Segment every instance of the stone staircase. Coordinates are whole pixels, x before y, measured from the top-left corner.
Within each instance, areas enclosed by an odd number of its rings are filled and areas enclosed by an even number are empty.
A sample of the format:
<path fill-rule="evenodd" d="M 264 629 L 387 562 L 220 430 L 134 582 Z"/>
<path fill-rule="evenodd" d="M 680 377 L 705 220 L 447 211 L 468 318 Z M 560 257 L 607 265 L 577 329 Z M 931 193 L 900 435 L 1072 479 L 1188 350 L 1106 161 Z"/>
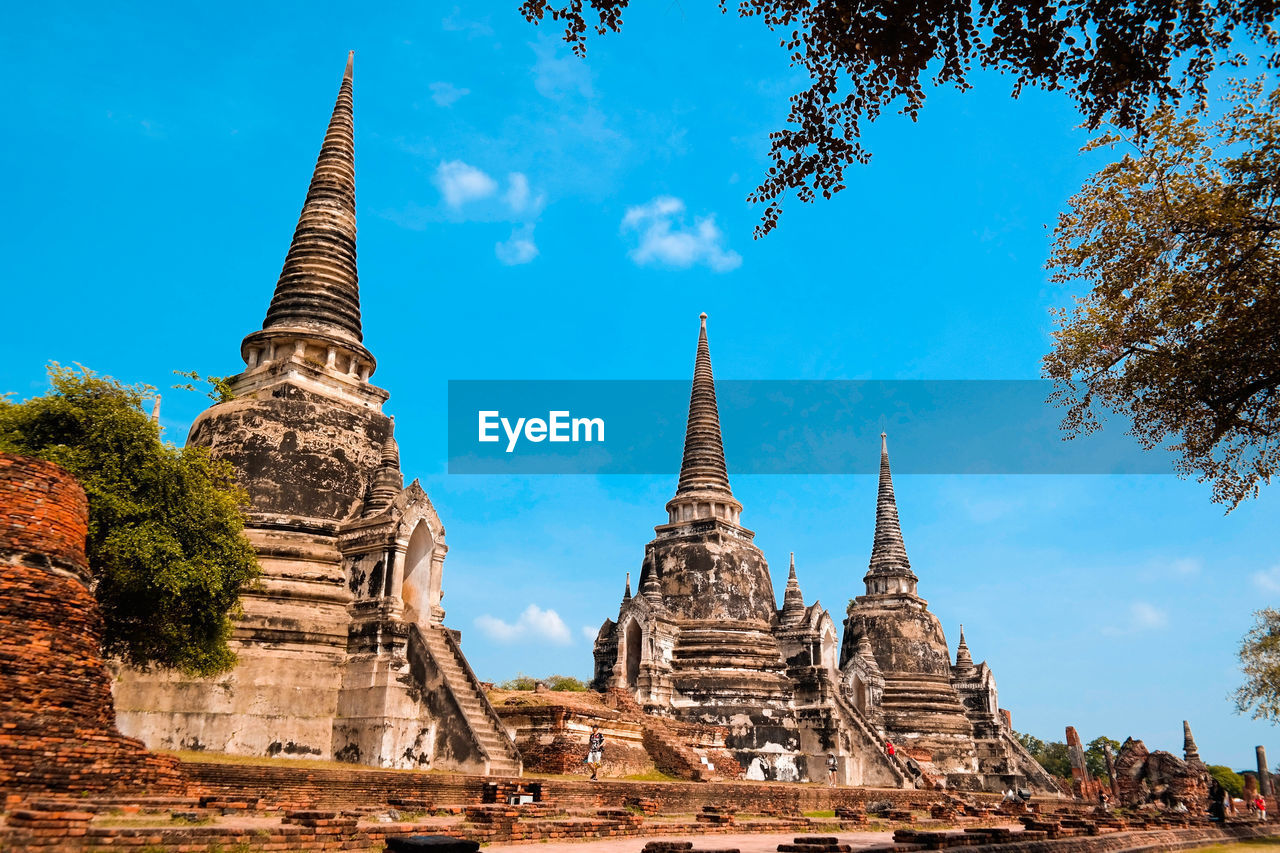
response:
<path fill-rule="evenodd" d="M 642 737 L 643 746 L 659 771 L 674 777 L 694 781 L 702 781 L 705 767 L 696 752 L 685 744 L 681 738 L 657 718 L 647 714 L 643 722 Z"/>
<path fill-rule="evenodd" d="M 490 703 L 451 633 L 444 626 L 434 625 L 423 630 L 414 625 L 413 636 L 419 637 L 444 676 L 444 680 L 464 714 L 468 724 L 478 743 L 489 759 L 488 770 L 489 775 L 522 775 L 522 761 L 517 749 Z"/>
<path fill-rule="evenodd" d="M 832 691 L 833 704 L 844 726 L 861 741 L 868 754 L 877 756 L 881 764 L 887 768 L 902 788 L 916 787 L 918 773 L 913 772 L 900 755 L 889 756 L 884 750 L 882 740 L 879 734 L 856 707 L 837 690 Z"/>
<path fill-rule="evenodd" d="M 1002 745 L 1007 749 L 1009 757 L 1013 760 L 1015 770 L 1022 773 L 1031 781 L 1047 790 L 1067 794 L 1071 793 L 1064 790 L 1062 785 L 1037 762 L 1010 731 L 1001 729 L 1000 738 Z"/>

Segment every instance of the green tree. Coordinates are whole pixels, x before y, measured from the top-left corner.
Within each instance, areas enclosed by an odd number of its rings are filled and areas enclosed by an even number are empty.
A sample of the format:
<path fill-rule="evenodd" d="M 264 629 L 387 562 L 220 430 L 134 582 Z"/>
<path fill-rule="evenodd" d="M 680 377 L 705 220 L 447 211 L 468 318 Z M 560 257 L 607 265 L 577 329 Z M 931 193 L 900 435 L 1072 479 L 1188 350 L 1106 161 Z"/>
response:
<path fill-rule="evenodd" d="M 792 95 L 787 125 L 770 135 L 772 165 L 748 201 L 767 205 L 755 235 L 762 236 L 777 226 L 782 195 L 793 191 L 805 203 L 844 190 L 844 168 L 871 157 L 860 141 L 862 121 L 875 121 L 886 108 L 895 107 L 915 120 L 924 105 L 926 84 L 970 88 L 969 77 L 975 65 L 1009 75 L 1014 98 L 1026 87 L 1066 91 L 1092 130 L 1104 121 L 1141 131 L 1152 106 L 1177 102 L 1185 94 L 1202 101 L 1209 76 L 1240 35 L 1271 48 L 1267 61 L 1275 57 L 1277 0 L 1204 3 L 1187 0 L 1159 3 L 1126 0 L 1065 0 L 1045 5 L 1003 0 L 737 0 L 738 15 L 758 19 L 779 37 L 793 64 L 807 71 L 808 87 Z M 587 32 L 620 31 L 627 0 L 523 0 L 519 11 L 534 24 L 547 18 L 563 23 L 565 39 L 580 56 L 585 54 Z"/>
<path fill-rule="evenodd" d="M 1104 736 L 1100 736 L 1090 741 L 1085 750 L 1086 769 L 1092 777 L 1104 780 L 1109 780 L 1104 751 L 1104 745 L 1109 745 L 1113 756 L 1118 753 L 1121 746 L 1120 742 Z"/>
<path fill-rule="evenodd" d="M 1208 771 L 1213 778 L 1234 797 L 1239 797 L 1243 796 L 1244 778 L 1226 766 L 1214 765 L 1208 765 Z"/>
<path fill-rule="evenodd" d="M 1031 755 L 1046 771 L 1055 776 L 1069 779 L 1071 775 L 1069 753 L 1065 743 L 1057 741 L 1045 742 L 1031 735 L 1015 732 L 1016 738 Z"/>
<path fill-rule="evenodd" d="M 1268 482 L 1280 460 L 1280 194 L 1280 87 L 1266 94 L 1261 84 L 1239 83 L 1228 96 L 1224 115 L 1213 121 L 1202 113 L 1179 117 L 1167 109 L 1151 118 L 1148 135 L 1131 153 L 1092 176 L 1060 217 L 1050 264 L 1056 282 L 1086 284 L 1092 289 L 1069 311 L 1058 311 L 1053 351 L 1044 358 L 1044 373 L 1055 382 L 1054 401 L 1068 409 L 1062 427 L 1074 437 L 1100 428 L 1100 408 L 1128 417 L 1131 433 L 1148 450 L 1170 441 L 1179 474 L 1211 482 L 1213 500 L 1226 504 L 1229 511 Z M 1108 132 L 1089 147 L 1122 143 L 1120 136 Z"/>
<path fill-rule="evenodd" d="M 1034 757 L 1043 752 L 1045 745 L 1043 741 L 1030 734 L 1014 732 L 1015 737 L 1028 752 Z"/>
<path fill-rule="evenodd" d="M 536 678 L 520 673 L 517 677 L 497 684 L 497 688 L 501 690 L 512 691 L 534 691 L 538 681 Z"/>
<path fill-rule="evenodd" d="M 51 392 L 19 403 L 0 399 L 0 451 L 38 457 L 60 465 L 76 476 L 88 495 L 90 512 L 87 551 L 94 591 L 104 618 L 104 651 L 135 667 L 176 669 L 192 675 L 209 675 L 229 669 L 236 658 L 227 644 L 242 587 L 258 576 L 258 566 L 251 546 L 243 535 L 245 495 L 235 487 L 230 466 L 211 459 L 205 448 L 179 448 L 160 439 L 159 426 L 142 412 L 143 402 L 155 394 L 149 386 L 128 386 L 83 368 L 75 369 L 53 365 L 49 369 Z"/>
<path fill-rule="evenodd" d="M 1233 696 L 1238 713 L 1250 712 L 1255 719 L 1264 719 L 1274 723 L 1280 722 L 1280 612 L 1272 608 L 1265 608 L 1255 612 L 1255 624 L 1242 640 L 1237 654 L 1246 682 L 1235 691 Z"/>
<path fill-rule="evenodd" d="M 1046 743 L 1042 754 L 1036 757 L 1044 769 L 1055 776 L 1067 779 L 1071 778 L 1071 768 L 1068 747 L 1064 742 L 1054 741 Z"/>
<path fill-rule="evenodd" d="M 571 676 L 552 674 L 546 681 L 549 689 L 553 691 L 584 692 L 588 689 L 586 683 L 579 679 Z"/>

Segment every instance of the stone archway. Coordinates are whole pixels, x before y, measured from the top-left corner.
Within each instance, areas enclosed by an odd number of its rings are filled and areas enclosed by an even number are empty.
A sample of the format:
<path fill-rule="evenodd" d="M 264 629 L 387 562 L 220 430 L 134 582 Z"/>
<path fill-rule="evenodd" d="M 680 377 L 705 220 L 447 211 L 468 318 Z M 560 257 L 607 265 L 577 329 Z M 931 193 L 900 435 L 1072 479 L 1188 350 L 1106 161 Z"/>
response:
<path fill-rule="evenodd" d="M 836 636 L 834 630 L 828 626 L 822 633 L 818 649 L 818 660 L 814 663 L 832 672 L 837 672 L 837 655 L 838 649 Z"/>
<path fill-rule="evenodd" d="M 406 620 L 424 626 L 428 624 L 431 608 L 431 577 L 435 543 L 427 522 L 419 521 L 410 537 L 404 556 L 404 565 L 401 588 L 401 596 L 404 603 Z"/>
<path fill-rule="evenodd" d="M 625 666 L 624 673 L 627 687 L 637 687 L 642 649 L 642 634 L 639 624 L 633 619 L 628 622 L 624 635 Z"/>

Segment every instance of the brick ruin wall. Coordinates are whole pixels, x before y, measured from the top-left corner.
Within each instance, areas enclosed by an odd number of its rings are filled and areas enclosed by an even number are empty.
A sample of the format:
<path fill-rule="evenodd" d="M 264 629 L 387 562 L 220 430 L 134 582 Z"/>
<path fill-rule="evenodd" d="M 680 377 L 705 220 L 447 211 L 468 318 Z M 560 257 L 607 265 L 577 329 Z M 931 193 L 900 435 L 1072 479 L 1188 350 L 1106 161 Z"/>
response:
<path fill-rule="evenodd" d="M 507 728 L 515 730 L 515 740 L 522 757 L 526 772 L 579 775 L 589 775 L 590 771 L 584 761 L 591 724 L 599 725 L 605 737 L 604 762 L 600 768 L 605 777 L 618 777 L 653 772 L 654 764 L 643 745 L 641 727 L 635 723 L 618 719 L 616 714 L 596 715 L 575 710 L 561 705 L 515 706 L 505 705 L 496 709 Z"/>
<path fill-rule="evenodd" d="M 522 755 L 526 772 L 577 775 L 590 775 L 584 762 L 591 725 L 598 725 L 606 740 L 601 775 L 615 778 L 659 772 L 677 779 L 708 781 L 739 779 L 744 771 L 724 744 L 729 731 L 724 727 L 680 721 L 644 713 L 627 692 L 615 689 L 607 692 L 604 707 L 591 710 L 540 695 L 540 705 L 517 696 L 495 701 L 495 709 L 513 736 Z"/>
<path fill-rule="evenodd" d="M 779 815 L 832 810 L 840 806 L 861 809 L 878 802 L 896 808 L 926 809 L 947 799 L 947 792 L 904 789 L 830 788 L 820 785 L 672 782 L 632 782 L 606 779 L 596 782 L 555 779 L 530 780 L 448 774 L 419 774 L 369 768 L 328 768 L 183 762 L 182 769 L 194 793 L 230 799 L 254 799 L 271 808 L 346 808 L 380 802 L 416 801 L 433 806 L 452 804 L 480 804 L 493 799 L 485 790 L 492 785 L 539 783 L 541 799 L 569 809 L 626 808 L 639 799 L 652 801 L 661 814 L 686 814 L 700 812 L 705 806 L 722 807 L 727 801 L 746 813 Z M 995 805 L 1001 797 L 994 794 L 966 794 L 967 798 Z"/>
<path fill-rule="evenodd" d="M 116 729 L 110 682 L 101 654 L 102 619 L 86 584 L 89 576 L 85 550 L 89 508 L 83 490 L 70 475 L 53 463 L 0 453 L 0 794 L 35 792 L 176 791 L 181 788 L 175 760 L 148 753 L 141 742 L 125 737 Z"/>

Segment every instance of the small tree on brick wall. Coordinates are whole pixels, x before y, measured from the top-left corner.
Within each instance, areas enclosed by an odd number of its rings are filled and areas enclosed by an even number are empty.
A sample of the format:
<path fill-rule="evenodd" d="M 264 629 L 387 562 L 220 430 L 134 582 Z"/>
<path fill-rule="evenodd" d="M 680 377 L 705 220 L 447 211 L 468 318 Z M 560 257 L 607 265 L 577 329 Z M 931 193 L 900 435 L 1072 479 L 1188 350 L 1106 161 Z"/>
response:
<path fill-rule="evenodd" d="M 90 519 L 86 550 L 104 623 L 103 651 L 139 668 L 159 667 L 177 669 L 193 675 L 208 675 L 229 669 L 236 660 L 227 643 L 242 587 L 256 577 L 259 569 L 251 546 L 242 534 L 247 496 L 235 486 L 230 466 L 212 460 L 204 448 L 180 447 L 161 441 L 159 425 L 143 413 L 143 402 L 155 396 L 152 387 L 125 385 L 84 368 L 67 368 L 54 364 L 49 367 L 51 391 L 18 404 L 0 397 L 0 450 L 53 461 L 77 477 L 89 498 Z"/>

